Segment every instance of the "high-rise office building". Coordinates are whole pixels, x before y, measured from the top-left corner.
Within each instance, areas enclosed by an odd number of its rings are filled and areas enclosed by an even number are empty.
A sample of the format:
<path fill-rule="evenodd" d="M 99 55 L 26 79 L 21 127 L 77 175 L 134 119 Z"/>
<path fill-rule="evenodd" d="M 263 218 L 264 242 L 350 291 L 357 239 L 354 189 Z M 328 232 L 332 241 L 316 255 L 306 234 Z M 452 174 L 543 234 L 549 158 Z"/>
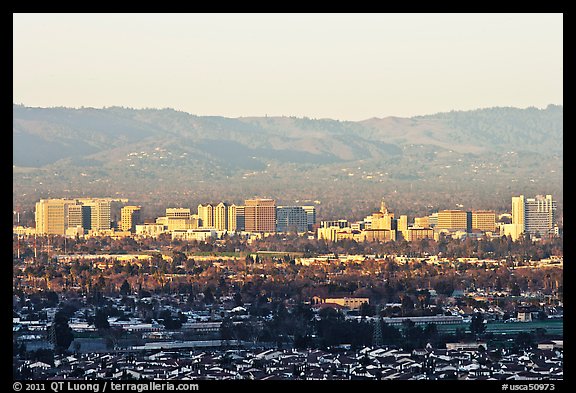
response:
<path fill-rule="evenodd" d="M 237 208 L 238 206 L 234 204 L 230 204 L 232 205 L 228 206 L 227 213 L 227 225 L 228 223 L 227 230 L 230 231 L 236 231 L 240 229 L 238 229 L 237 220 Z"/>
<path fill-rule="evenodd" d="M 400 232 L 404 238 L 405 239 L 407 239 L 408 235 L 408 219 L 407 215 L 400 215 L 398 219 L 396 221 L 396 228 L 397 232 Z"/>
<path fill-rule="evenodd" d="M 140 224 L 141 216 L 140 218 L 141 206 L 124 206 L 121 210 L 121 227 L 120 225 L 122 231 L 128 231 L 135 232 L 135 228 L 137 224 Z"/>
<path fill-rule="evenodd" d="M 84 212 L 90 210 L 86 210 L 82 205 L 74 203 L 66 203 L 67 213 L 67 227 L 80 227 L 84 228 L 84 222 L 85 224 L 84 216 Z"/>
<path fill-rule="evenodd" d="M 36 203 L 35 217 L 36 225 L 36 233 L 41 234 L 49 234 L 66 235 L 68 228 L 75 229 L 77 234 L 90 230 L 94 230 L 98 231 L 111 229 L 111 202 L 115 200 L 111 198 L 77 198 L 75 199 L 42 199 Z M 119 200 L 125 202 L 128 200 Z"/>
<path fill-rule="evenodd" d="M 97 231 L 102 230 L 107 230 L 111 229 L 111 204 L 110 199 L 104 198 L 80 198 L 76 200 L 83 205 L 90 207 L 90 228 Z"/>
<path fill-rule="evenodd" d="M 67 205 L 74 203 L 73 201 L 64 199 L 42 199 L 36 203 L 35 208 L 36 234 L 57 235 L 64 235 L 68 226 L 67 211 Z"/>
<path fill-rule="evenodd" d="M 308 229 L 308 217 L 307 213 L 302 206 L 278 206 L 276 209 L 276 232 L 306 232 Z"/>
<path fill-rule="evenodd" d="M 481 231 L 488 232 L 494 232 L 496 228 L 496 214 L 494 211 L 482 210 L 476 210 L 471 212 L 472 226 L 472 230 L 476 229 Z"/>
<path fill-rule="evenodd" d="M 311 205 L 306 205 L 308 206 L 302 206 L 302 207 L 306 213 L 307 217 L 307 219 L 308 231 L 313 230 L 313 228 L 316 223 L 316 211 L 315 206 Z"/>
<path fill-rule="evenodd" d="M 276 228 L 276 211 L 275 200 L 271 199 L 249 199 L 245 201 L 245 230 L 251 232 L 275 232 Z"/>
<path fill-rule="evenodd" d="M 440 229 L 455 230 L 459 230 L 469 232 L 471 229 L 471 212 L 464 211 L 460 210 L 442 210 L 438 212 L 438 222 L 436 228 Z"/>
<path fill-rule="evenodd" d="M 519 225 L 520 232 L 523 232 L 524 228 L 524 212 L 525 214 L 524 207 L 524 195 L 521 195 L 517 197 L 512 197 L 512 224 Z"/>
<path fill-rule="evenodd" d="M 539 235 L 544 236 L 554 234 L 555 221 L 556 217 L 557 202 L 553 200 L 551 195 L 541 196 L 543 195 L 538 195 L 534 198 L 524 198 L 524 224 L 523 229 L 524 233 L 533 236 Z"/>
<path fill-rule="evenodd" d="M 393 229 L 394 213 L 388 211 L 384 212 L 380 211 L 373 213 L 370 217 L 369 215 L 370 221 L 369 219 L 370 225 L 370 229 L 385 229 L 389 230 Z"/>
<path fill-rule="evenodd" d="M 235 206 L 235 213 L 236 231 L 244 231 L 245 229 L 245 206 Z"/>
<path fill-rule="evenodd" d="M 192 217 L 190 208 L 166 208 L 166 217 L 163 223 L 167 226 L 168 231 L 192 229 L 198 226 L 197 220 Z"/>

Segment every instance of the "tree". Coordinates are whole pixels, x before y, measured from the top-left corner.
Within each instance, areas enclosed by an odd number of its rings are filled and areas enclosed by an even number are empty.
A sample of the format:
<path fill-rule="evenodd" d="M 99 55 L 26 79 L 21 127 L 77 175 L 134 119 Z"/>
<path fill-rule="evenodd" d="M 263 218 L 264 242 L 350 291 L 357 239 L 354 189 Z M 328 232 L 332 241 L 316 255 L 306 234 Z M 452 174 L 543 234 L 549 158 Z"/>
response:
<path fill-rule="evenodd" d="M 521 332 L 519 333 L 518 333 L 514 341 L 517 346 L 521 349 L 528 349 L 533 347 L 534 345 L 534 339 L 532 334 L 528 332 Z"/>
<path fill-rule="evenodd" d="M 67 316 L 60 310 L 55 314 L 54 321 L 52 328 L 52 333 L 56 351 L 59 353 L 64 353 L 68 348 L 72 342 L 74 338 L 72 330 L 69 326 L 69 321 Z"/>
<path fill-rule="evenodd" d="M 410 296 L 405 294 L 402 298 L 401 303 L 401 308 L 403 317 L 404 316 L 410 314 L 414 308 L 414 303 Z"/>
<path fill-rule="evenodd" d="M 231 319 L 227 317 L 225 318 L 224 318 L 220 326 L 220 339 L 226 342 L 231 341 L 234 337 L 234 326 Z"/>
<path fill-rule="evenodd" d="M 131 291 L 131 289 L 130 285 L 126 279 L 125 279 L 120 288 L 120 294 L 124 296 L 130 295 Z"/>
<path fill-rule="evenodd" d="M 482 313 L 475 313 L 472 318 L 470 325 L 470 332 L 476 336 L 478 336 L 482 334 L 486 331 L 486 327 Z"/>
<path fill-rule="evenodd" d="M 204 300 L 205 304 L 213 304 L 215 301 L 214 295 L 213 295 L 211 287 L 207 287 L 204 291 L 203 293 L 204 295 Z"/>
<path fill-rule="evenodd" d="M 237 292 L 234 296 L 234 302 L 235 306 L 242 306 L 243 304 L 242 297 L 241 293 Z"/>
<path fill-rule="evenodd" d="M 366 317 L 371 317 L 375 315 L 376 313 L 376 307 L 373 305 L 368 304 L 370 303 L 362 303 L 359 309 L 360 315 Z"/>
<path fill-rule="evenodd" d="M 103 329 L 105 330 L 110 328 L 110 325 L 108 321 L 108 315 L 106 311 L 102 309 L 98 309 L 96 312 L 94 319 L 94 324 L 95 328 L 99 330 Z"/>
<path fill-rule="evenodd" d="M 164 310 L 160 313 L 159 318 L 167 330 L 176 330 L 181 328 L 183 323 L 181 318 L 179 317 L 173 317 L 170 311 L 168 310 Z"/>

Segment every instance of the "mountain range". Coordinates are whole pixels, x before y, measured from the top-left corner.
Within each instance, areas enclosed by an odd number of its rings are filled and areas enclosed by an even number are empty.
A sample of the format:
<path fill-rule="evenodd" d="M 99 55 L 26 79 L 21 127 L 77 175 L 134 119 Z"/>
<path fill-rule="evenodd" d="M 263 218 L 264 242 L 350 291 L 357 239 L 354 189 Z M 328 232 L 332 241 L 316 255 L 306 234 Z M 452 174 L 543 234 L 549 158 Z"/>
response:
<path fill-rule="evenodd" d="M 482 194 L 486 194 L 486 184 L 493 184 L 495 193 L 522 193 L 552 190 L 561 193 L 563 150 L 563 106 L 550 105 L 544 109 L 500 107 L 463 111 L 455 111 L 408 118 L 395 117 L 375 118 L 357 122 L 290 117 L 251 117 L 231 118 L 215 116 L 199 116 L 171 109 L 134 109 L 119 107 L 97 108 L 36 108 L 13 104 L 13 155 L 14 197 L 93 192 L 136 195 L 140 192 L 157 195 L 155 186 L 173 186 L 175 202 L 178 194 L 193 201 L 228 191 L 225 197 L 241 199 L 249 194 L 266 194 L 288 202 L 298 198 L 294 188 L 308 187 L 305 194 L 314 201 L 334 192 L 334 185 L 354 187 L 353 198 L 358 199 L 358 186 L 376 194 L 371 200 L 391 192 L 391 188 L 421 192 L 443 185 L 446 191 L 460 189 L 463 181 L 484 183 Z M 513 179 L 521 186 L 519 190 L 509 189 Z M 204 194 L 198 188 L 198 182 L 203 183 Z"/>

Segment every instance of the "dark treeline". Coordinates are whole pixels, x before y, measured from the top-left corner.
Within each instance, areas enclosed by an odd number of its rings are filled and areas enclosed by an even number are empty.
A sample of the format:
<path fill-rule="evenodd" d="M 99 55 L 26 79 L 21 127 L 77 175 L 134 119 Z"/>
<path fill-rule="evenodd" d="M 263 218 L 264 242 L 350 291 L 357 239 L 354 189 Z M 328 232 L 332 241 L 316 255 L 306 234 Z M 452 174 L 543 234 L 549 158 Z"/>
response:
<path fill-rule="evenodd" d="M 461 240 L 443 236 L 437 241 L 430 238 L 412 242 L 401 240 L 385 242 L 358 242 L 348 239 L 333 243 L 323 240 L 311 239 L 293 234 L 277 234 L 256 241 L 248 245 L 242 238 L 225 236 L 222 240 L 210 240 L 206 242 L 171 240 L 170 235 L 162 235 L 156 239 L 149 238 L 138 240 L 130 238 L 114 239 L 107 237 L 80 239 L 65 239 L 61 236 L 39 237 L 36 240 L 32 237 L 13 241 L 14 256 L 19 248 L 22 259 L 34 257 L 34 241 L 40 250 L 49 243 L 53 253 L 64 254 L 83 253 L 87 254 L 106 253 L 129 253 L 142 251 L 167 249 L 188 254 L 199 252 L 247 252 L 266 251 L 301 252 L 308 256 L 333 253 L 338 254 L 389 255 L 402 255 L 412 257 L 424 257 L 432 255 L 447 258 L 474 257 L 482 259 L 503 259 L 508 258 L 518 262 L 529 260 L 537 261 L 551 256 L 563 256 L 563 238 L 557 237 L 534 242 L 526 236 L 514 242 L 510 237 L 504 236 L 496 238 L 468 238 Z M 40 258 L 48 258 L 47 253 L 40 253 Z"/>

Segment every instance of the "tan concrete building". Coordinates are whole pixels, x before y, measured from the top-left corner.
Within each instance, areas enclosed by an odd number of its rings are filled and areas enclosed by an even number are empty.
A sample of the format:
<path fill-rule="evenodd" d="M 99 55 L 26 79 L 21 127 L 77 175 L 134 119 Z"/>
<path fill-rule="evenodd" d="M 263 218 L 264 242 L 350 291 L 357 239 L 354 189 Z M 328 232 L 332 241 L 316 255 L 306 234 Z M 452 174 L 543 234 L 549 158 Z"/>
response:
<path fill-rule="evenodd" d="M 322 227 L 318 228 L 317 232 L 317 236 L 319 240 L 324 240 L 332 242 L 335 242 L 337 238 L 337 232 L 341 230 L 341 228 L 337 226 L 331 226 L 327 227 Z"/>
<path fill-rule="evenodd" d="M 198 221 L 191 213 L 191 209 L 187 208 L 166 208 L 166 218 L 163 220 L 156 220 L 157 224 L 163 224 L 167 226 L 169 232 L 176 230 L 182 230 L 193 229 L 198 227 Z"/>
<path fill-rule="evenodd" d="M 460 230 L 469 231 L 471 227 L 471 223 L 470 216 L 469 212 L 464 211 L 460 210 L 442 210 L 438 212 L 438 223 L 436 227 L 437 229 Z"/>
<path fill-rule="evenodd" d="M 324 297 L 315 296 L 312 298 L 312 302 L 314 305 L 323 304 L 336 304 L 340 306 L 348 308 L 352 310 L 356 310 L 360 308 L 362 304 L 369 304 L 369 298 L 353 297 L 328 297 L 324 298 Z"/>
<path fill-rule="evenodd" d="M 434 239 L 435 239 L 435 234 L 433 229 L 431 228 L 422 228 L 410 227 L 407 231 L 407 236 L 405 239 L 408 241 L 417 241 L 425 238 Z"/>
<path fill-rule="evenodd" d="M 66 205 L 68 213 L 67 216 L 67 228 L 71 227 L 75 228 L 84 226 L 84 211 L 86 211 L 83 205 L 75 203 L 70 203 Z"/>
<path fill-rule="evenodd" d="M 362 241 L 376 241 L 383 242 L 392 241 L 396 240 L 396 231 L 388 229 L 368 229 L 361 231 L 361 237 L 363 237 Z"/>
<path fill-rule="evenodd" d="M 90 229 L 94 231 L 108 230 L 111 229 L 111 200 L 107 198 L 80 198 L 76 200 L 81 203 L 81 204 L 90 208 Z"/>
<path fill-rule="evenodd" d="M 513 242 L 519 239 L 523 232 L 523 227 L 519 224 L 505 224 L 501 226 L 501 235 L 508 236 L 512 237 L 511 238 Z"/>
<path fill-rule="evenodd" d="M 405 239 L 407 238 L 408 234 L 408 219 L 407 215 L 400 215 L 400 216 L 396 221 L 396 231 L 401 234 L 401 236 Z"/>
<path fill-rule="evenodd" d="M 214 228 L 214 206 L 209 203 L 205 204 L 198 204 L 198 215 L 200 222 L 200 226 L 204 228 Z"/>
<path fill-rule="evenodd" d="M 227 213 L 227 229 L 230 231 L 236 231 L 238 227 L 237 224 L 237 208 L 239 207 L 234 204 L 230 204 L 232 205 L 228 206 Z"/>
<path fill-rule="evenodd" d="M 521 195 L 517 197 L 512 197 L 512 223 L 520 226 L 523 231 L 524 227 L 524 199 L 524 195 Z"/>
<path fill-rule="evenodd" d="M 392 230 L 392 222 L 394 218 L 394 213 L 385 212 L 387 213 L 380 212 L 376 212 L 371 215 L 371 224 L 370 229 L 383 229 Z"/>
<path fill-rule="evenodd" d="M 494 232 L 496 228 L 496 214 L 494 211 L 482 210 L 472 211 L 471 217 L 472 219 L 472 230 L 480 230 L 486 232 Z"/>
<path fill-rule="evenodd" d="M 228 206 L 225 202 L 221 202 L 213 208 L 213 226 L 216 230 L 220 230 L 220 231 L 229 229 L 228 218 Z"/>
<path fill-rule="evenodd" d="M 416 217 L 414 220 L 414 227 L 425 228 L 430 228 L 430 217 L 428 216 L 424 216 L 426 217 Z"/>
<path fill-rule="evenodd" d="M 141 206 L 124 206 L 121 210 L 121 223 L 120 227 L 121 231 L 135 232 L 135 228 L 137 224 L 140 224 L 141 216 L 140 218 Z"/>
<path fill-rule="evenodd" d="M 160 234 L 167 233 L 168 229 L 167 225 L 161 224 L 143 224 L 141 225 L 136 225 L 135 229 L 136 235 L 144 237 L 150 237 L 157 238 Z"/>
<path fill-rule="evenodd" d="M 61 199 L 42 199 L 36 203 L 35 210 L 36 233 L 40 235 L 64 235 L 68 225 L 68 217 L 67 205 L 75 202 L 71 200 Z"/>

